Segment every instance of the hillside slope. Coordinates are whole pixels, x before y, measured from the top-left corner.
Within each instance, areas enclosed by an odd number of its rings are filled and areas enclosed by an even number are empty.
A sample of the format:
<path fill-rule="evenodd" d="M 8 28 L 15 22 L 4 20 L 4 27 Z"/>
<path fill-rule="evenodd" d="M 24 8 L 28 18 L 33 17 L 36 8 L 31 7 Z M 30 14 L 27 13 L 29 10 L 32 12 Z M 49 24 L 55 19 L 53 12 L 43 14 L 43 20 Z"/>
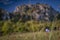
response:
<path fill-rule="evenodd" d="M 58 13 L 60 12 L 58 12 L 51 7 L 50 5 L 44 4 L 29 4 L 25 5 L 17 6 L 15 10 L 14 11 L 15 14 L 25 15 L 25 18 L 27 18 L 29 14 L 30 18 L 30 19 L 39 20 L 52 21 L 54 18 L 54 21 L 56 16 Z"/>

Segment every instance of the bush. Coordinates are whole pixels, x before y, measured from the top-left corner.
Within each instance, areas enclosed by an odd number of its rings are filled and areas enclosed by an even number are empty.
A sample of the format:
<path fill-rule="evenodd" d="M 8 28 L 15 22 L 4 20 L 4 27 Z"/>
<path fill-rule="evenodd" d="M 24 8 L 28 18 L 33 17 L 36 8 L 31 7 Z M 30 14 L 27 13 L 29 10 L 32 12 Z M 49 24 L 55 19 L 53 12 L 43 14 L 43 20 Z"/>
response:
<path fill-rule="evenodd" d="M 14 24 L 9 20 L 7 21 L 2 22 L 1 31 L 2 32 L 4 33 L 1 35 L 4 35 L 13 31 L 12 29 L 13 29 L 12 25 Z"/>

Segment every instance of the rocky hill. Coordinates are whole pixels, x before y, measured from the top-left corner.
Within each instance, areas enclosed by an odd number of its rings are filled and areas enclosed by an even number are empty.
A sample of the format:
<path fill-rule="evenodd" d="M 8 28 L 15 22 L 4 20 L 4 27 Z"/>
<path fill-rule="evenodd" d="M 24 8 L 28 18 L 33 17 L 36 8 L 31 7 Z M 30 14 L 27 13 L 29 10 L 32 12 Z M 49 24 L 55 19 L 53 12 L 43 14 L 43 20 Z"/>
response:
<path fill-rule="evenodd" d="M 9 12 L 8 12 L 5 10 L 1 8 L 0 9 L 0 20 L 4 20 L 9 19 Z"/>
<path fill-rule="evenodd" d="M 50 5 L 44 4 L 27 4 L 25 5 L 24 3 L 23 5 L 17 6 L 13 12 L 14 13 L 9 13 L 5 10 L 4 9 L 0 9 L 0 20 L 3 19 L 3 20 L 10 19 L 14 18 L 14 20 L 19 20 L 20 19 L 25 21 L 30 20 L 34 20 L 41 21 L 39 20 L 46 21 L 51 21 L 56 20 L 56 16 L 60 13 L 58 12 L 51 7 Z"/>
<path fill-rule="evenodd" d="M 50 5 L 44 4 L 29 4 L 25 5 L 17 6 L 15 10 L 14 11 L 15 14 L 25 15 L 26 18 L 29 14 L 30 18 L 30 19 L 39 20 L 52 21 L 54 19 L 55 20 L 56 15 L 60 13 L 58 12 L 51 7 Z"/>

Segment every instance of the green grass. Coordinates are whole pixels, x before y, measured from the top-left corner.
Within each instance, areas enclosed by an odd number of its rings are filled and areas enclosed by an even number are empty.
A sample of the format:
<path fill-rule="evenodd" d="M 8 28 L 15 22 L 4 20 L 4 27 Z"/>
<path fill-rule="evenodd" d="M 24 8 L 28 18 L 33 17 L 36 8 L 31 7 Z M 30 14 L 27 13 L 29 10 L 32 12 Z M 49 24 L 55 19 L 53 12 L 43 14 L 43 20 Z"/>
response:
<path fill-rule="evenodd" d="M 58 28 L 56 31 L 53 30 L 54 27 L 58 27 L 56 28 L 60 27 L 60 21 L 47 22 L 43 22 L 39 21 L 40 22 L 36 21 L 33 21 L 33 20 L 25 22 L 26 23 L 19 21 L 15 23 L 9 20 L 7 21 L 0 22 L 0 32 L 4 32 L 2 34 L 2 36 L 0 36 L 0 40 L 60 40 L 60 32 L 58 30 L 57 32 Z M 49 32 L 44 32 L 45 28 L 45 27 L 49 27 L 51 31 Z M 9 36 L 9 34 L 10 34 L 10 35 Z"/>

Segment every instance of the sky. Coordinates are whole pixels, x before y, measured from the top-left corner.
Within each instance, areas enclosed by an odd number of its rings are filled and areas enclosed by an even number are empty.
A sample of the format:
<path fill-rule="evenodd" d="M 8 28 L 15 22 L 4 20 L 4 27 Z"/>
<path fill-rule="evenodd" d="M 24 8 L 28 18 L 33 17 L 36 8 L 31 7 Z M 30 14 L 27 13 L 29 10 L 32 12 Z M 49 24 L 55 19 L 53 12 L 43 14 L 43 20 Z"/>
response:
<path fill-rule="evenodd" d="M 2 8 L 8 11 L 9 12 L 11 12 L 15 10 L 16 6 L 18 6 L 24 4 L 37 4 L 35 3 L 47 4 L 53 7 L 55 10 L 60 12 L 60 0 L 0 0 L 0 8 Z"/>

